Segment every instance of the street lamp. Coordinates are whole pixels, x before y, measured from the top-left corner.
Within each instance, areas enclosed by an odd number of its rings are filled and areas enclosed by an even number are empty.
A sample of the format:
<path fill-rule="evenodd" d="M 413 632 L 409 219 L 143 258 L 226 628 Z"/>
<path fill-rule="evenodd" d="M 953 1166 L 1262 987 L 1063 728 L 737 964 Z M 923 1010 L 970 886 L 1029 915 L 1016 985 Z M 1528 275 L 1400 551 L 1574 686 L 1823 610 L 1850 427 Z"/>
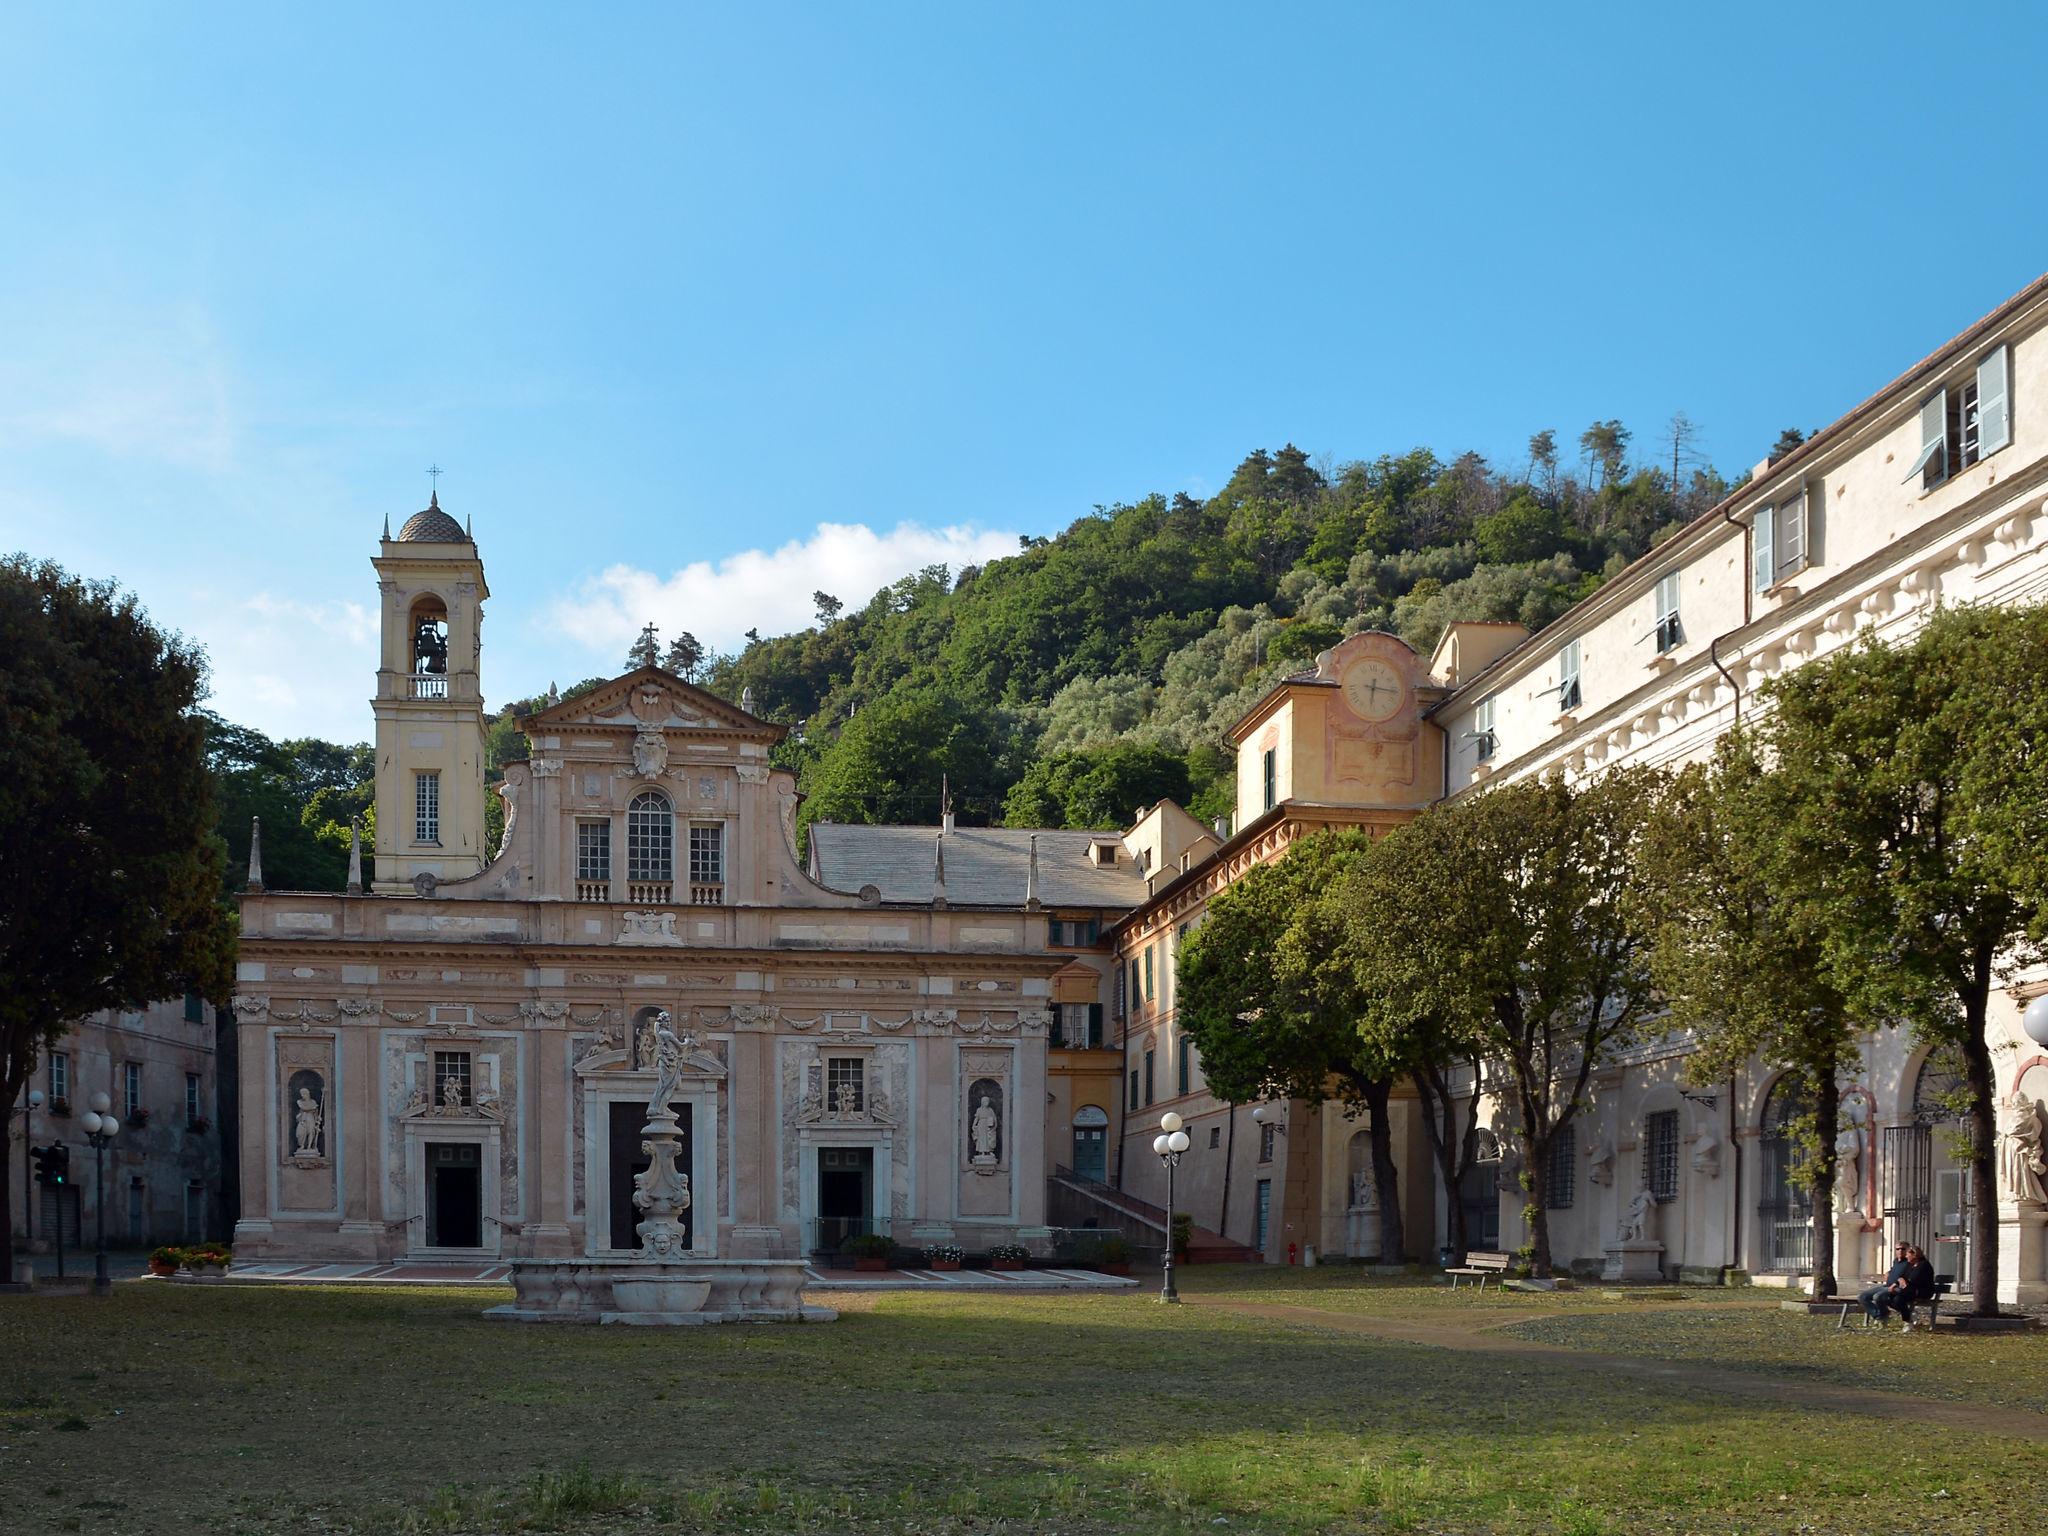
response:
<path fill-rule="evenodd" d="M 1161 1134 L 1155 1137 L 1152 1148 L 1161 1158 L 1166 1170 L 1167 1191 L 1166 1202 L 1167 1228 L 1161 1302 L 1178 1303 L 1179 1297 L 1174 1282 L 1173 1226 L 1174 1218 L 1174 1173 L 1182 1154 L 1189 1148 L 1190 1140 L 1183 1127 L 1183 1117 L 1176 1112 L 1168 1111 L 1160 1118 Z"/>
<path fill-rule="evenodd" d="M 19 1110 L 24 1119 L 23 1142 L 23 1249 L 22 1262 L 33 1262 L 28 1258 L 33 1226 L 33 1114 L 44 1102 L 45 1097 L 41 1089 L 30 1087 Z M 17 1111 L 10 1105 L 9 1118 Z M 7 1276 L 10 1280 L 17 1277 Z"/>
<path fill-rule="evenodd" d="M 112 1294 L 105 1245 L 105 1185 L 103 1169 L 103 1152 L 113 1141 L 120 1128 L 120 1121 L 109 1112 L 111 1102 L 106 1092 L 95 1092 L 89 1101 L 91 1106 L 81 1121 L 95 1154 L 97 1251 L 95 1257 L 94 1293 L 103 1296 Z"/>

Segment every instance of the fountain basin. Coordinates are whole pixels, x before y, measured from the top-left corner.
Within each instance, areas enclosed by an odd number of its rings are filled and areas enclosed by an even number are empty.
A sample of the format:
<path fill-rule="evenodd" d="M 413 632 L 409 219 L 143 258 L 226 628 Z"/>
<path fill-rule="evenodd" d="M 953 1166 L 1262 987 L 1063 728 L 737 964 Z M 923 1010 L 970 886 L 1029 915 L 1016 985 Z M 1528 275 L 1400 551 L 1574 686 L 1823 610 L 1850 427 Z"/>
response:
<path fill-rule="evenodd" d="M 616 1310 L 621 1313 L 695 1313 L 701 1311 L 711 1291 L 711 1281 L 690 1276 L 642 1279 L 614 1279 L 611 1290 Z"/>
<path fill-rule="evenodd" d="M 671 1261 L 630 1257 L 588 1257 L 520 1260 L 513 1265 L 514 1302 L 486 1310 L 487 1317 L 516 1321 L 606 1323 L 641 1326 L 692 1326 L 730 1322 L 824 1322 L 837 1317 L 833 1310 L 804 1304 L 802 1293 L 809 1276 L 801 1259 L 699 1258 L 679 1256 Z"/>

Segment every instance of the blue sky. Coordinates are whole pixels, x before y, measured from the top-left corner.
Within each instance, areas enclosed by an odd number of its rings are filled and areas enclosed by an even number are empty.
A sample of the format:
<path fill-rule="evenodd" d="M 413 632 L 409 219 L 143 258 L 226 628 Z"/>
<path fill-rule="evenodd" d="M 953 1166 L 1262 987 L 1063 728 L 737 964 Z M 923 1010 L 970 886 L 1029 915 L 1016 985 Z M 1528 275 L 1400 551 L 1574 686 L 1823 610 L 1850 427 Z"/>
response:
<path fill-rule="evenodd" d="M 120 580 L 212 653 L 216 707 L 277 734 L 367 735 L 375 535 L 425 503 L 432 461 L 449 510 L 473 518 L 491 583 L 484 688 L 494 702 L 615 667 L 645 619 L 721 644 L 802 625 L 819 585 L 856 604 L 911 565 L 983 557 L 1115 499 L 1218 485 L 1245 451 L 1290 440 L 1338 461 L 1425 445 L 1519 461 L 1531 431 L 1618 416 L 1646 439 L 1682 408 L 1729 473 L 1760 458 L 1783 425 L 1820 426 L 2048 267 L 2040 105 L 2048 16 L 2039 6 L 1979 4 L 1961 29 L 1908 6 L 961 6 L 10 8 L 0 18 L 0 543 Z"/>

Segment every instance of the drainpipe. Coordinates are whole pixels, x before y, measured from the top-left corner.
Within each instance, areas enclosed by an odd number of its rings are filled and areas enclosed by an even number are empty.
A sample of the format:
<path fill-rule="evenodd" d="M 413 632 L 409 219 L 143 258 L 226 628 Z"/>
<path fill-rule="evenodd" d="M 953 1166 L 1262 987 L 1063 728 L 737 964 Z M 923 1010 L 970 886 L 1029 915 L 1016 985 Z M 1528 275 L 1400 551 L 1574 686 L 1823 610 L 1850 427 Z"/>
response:
<path fill-rule="evenodd" d="M 1742 1144 L 1737 1133 L 1737 1074 L 1731 1070 L 1728 1087 L 1728 1142 L 1733 1154 L 1733 1220 L 1731 1224 L 1731 1269 L 1741 1269 L 1741 1234 L 1743 1197 L 1742 1182 L 1743 1157 Z"/>
<path fill-rule="evenodd" d="M 1237 1105 L 1234 1100 L 1227 1107 L 1227 1128 L 1225 1142 L 1226 1158 L 1217 1232 L 1227 1240 L 1228 1236 L 1227 1228 L 1232 1166 L 1234 1156 L 1235 1112 Z"/>
<path fill-rule="evenodd" d="M 1744 615 L 1742 628 L 1746 629 L 1753 619 L 1753 586 L 1750 574 L 1752 558 L 1750 548 L 1751 526 L 1737 521 L 1725 506 L 1720 510 L 1724 520 L 1743 535 L 1742 557 L 1738 563 L 1738 576 L 1743 594 Z M 1738 630 L 1714 637 L 1710 643 L 1710 662 L 1730 686 L 1734 699 L 1733 725 L 1739 729 L 1743 693 L 1732 673 L 1721 663 L 1718 646 Z"/>

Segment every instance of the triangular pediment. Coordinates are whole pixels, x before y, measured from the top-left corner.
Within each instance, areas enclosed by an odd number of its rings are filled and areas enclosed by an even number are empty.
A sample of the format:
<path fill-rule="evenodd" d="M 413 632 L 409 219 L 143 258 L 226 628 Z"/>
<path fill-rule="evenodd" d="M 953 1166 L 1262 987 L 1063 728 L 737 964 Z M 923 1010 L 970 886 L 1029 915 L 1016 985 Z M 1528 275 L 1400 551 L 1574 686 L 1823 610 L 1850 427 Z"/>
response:
<path fill-rule="evenodd" d="M 574 729 L 675 730 L 710 731 L 768 742 L 781 739 L 787 728 L 751 715 L 723 699 L 657 667 L 646 666 L 617 678 L 595 689 L 520 719 L 525 731 Z"/>

